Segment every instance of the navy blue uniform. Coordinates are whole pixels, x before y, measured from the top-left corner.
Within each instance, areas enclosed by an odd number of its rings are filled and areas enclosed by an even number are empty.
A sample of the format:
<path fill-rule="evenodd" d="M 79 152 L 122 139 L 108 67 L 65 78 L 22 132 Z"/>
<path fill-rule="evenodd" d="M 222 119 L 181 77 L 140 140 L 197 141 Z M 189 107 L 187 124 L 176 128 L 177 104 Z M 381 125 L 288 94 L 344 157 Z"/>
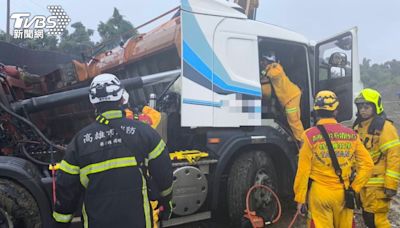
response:
<path fill-rule="evenodd" d="M 57 174 L 57 201 L 53 215 L 54 219 L 60 224 L 68 224 L 79 204 L 79 198 L 83 197 L 83 205 L 82 212 L 84 220 L 84 227 L 97 228 L 117 227 L 121 228 L 144 227 L 152 227 L 152 218 L 147 179 L 144 175 L 144 171 L 152 178 L 158 190 L 158 200 L 165 203 L 170 200 L 172 192 L 172 167 L 167 148 L 164 142 L 155 130 L 143 123 L 125 118 L 123 112 L 119 110 L 113 110 L 104 113 L 98 117 L 96 122 L 91 124 L 80 131 L 68 145 L 65 157 L 61 163 L 60 169 Z M 142 160 L 144 164 L 140 165 Z M 122 138 L 120 134 L 124 134 Z"/>

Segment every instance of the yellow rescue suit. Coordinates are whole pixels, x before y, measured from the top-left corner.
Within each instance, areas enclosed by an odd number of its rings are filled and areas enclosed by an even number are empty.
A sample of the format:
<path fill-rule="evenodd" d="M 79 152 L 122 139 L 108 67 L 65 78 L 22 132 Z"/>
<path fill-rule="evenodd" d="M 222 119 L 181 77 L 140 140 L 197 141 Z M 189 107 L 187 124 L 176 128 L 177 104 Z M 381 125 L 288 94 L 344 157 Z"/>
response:
<path fill-rule="evenodd" d="M 365 146 L 368 150 L 375 164 L 371 177 L 360 193 L 363 208 L 364 212 L 365 223 L 374 223 L 376 228 L 382 228 L 391 227 L 387 216 L 390 205 L 390 199 L 384 192 L 384 188 L 396 191 L 397 190 L 400 178 L 400 142 L 398 137 L 397 130 L 390 121 L 385 121 L 381 132 L 378 131 L 367 133 L 373 119 L 373 117 L 355 126 L 355 128 Z M 372 218 L 369 218 L 369 213 L 372 214 Z M 371 219 L 373 221 L 367 221 Z"/>
<path fill-rule="evenodd" d="M 290 80 L 285 73 L 282 67 L 279 63 L 274 63 L 268 65 L 265 70 L 267 78 L 269 79 L 261 78 L 263 96 L 269 98 L 272 90 L 271 83 L 278 99 L 281 105 L 285 109 L 287 120 L 296 140 L 301 141 L 301 136 L 304 131 L 304 127 L 303 126 L 300 118 L 301 112 L 300 108 L 301 90 L 292 82 Z"/>
<path fill-rule="evenodd" d="M 153 128 L 156 129 L 160 122 L 161 118 L 161 113 L 154 109 L 149 106 L 144 106 L 141 114 L 136 114 L 129 108 L 127 108 L 123 111 L 125 111 L 126 118 L 131 119 L 138 119 L 138 120 L 148 124 Z"/>
<path fill-rule="evenodd" d="M 306 130 L 302 136 L 303 144 L 300 150 L 299 157 L 298 168 L 294 185 L 295 201 L 302 204 L 306 203 L 308 194 L 309 216 L 317 228 L 347 228 L 352 227 L 353 210 L 348 209 L 344 207 L 344 188 L 335 172 L 325 140 L 317 127 L 313 127 Z M 356 169 L 357 175 L 351 185 L 355 192 L 359 192 L 364 185 L 368 180 L 372 171 L 373 163 L 368 152 L 362 144 L 357 135 L 353 130 L 337 123 L 336 119 L 330 118 L 318 120 L 318 125 L 324 125 L 334 148 L 339 164 L 342 170 L 342 174 L 346 187 L 349 187 L 349 181 L 352 171 L 352 167 Z M 308 184 L 310 179 L 312 180 L 311 188 L 308 193 Z"/>

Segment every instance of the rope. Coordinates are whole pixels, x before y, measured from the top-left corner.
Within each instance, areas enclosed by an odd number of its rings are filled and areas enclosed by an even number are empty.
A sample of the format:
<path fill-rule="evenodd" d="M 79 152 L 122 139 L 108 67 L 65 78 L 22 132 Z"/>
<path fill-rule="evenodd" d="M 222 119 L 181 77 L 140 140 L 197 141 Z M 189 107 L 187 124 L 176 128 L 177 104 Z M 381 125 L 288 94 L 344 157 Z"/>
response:
<path fill-rule="evenodd" d="M 246 198 L 246 208 L 247 214 L 250 218 L 251 215 L 250 206 L 249 200 L 250 202 L 250 194 L 256 189 L 261 188 L 266 190 L 272 193 L 272 194 L 276 200 L 276 201 L 278 208 L 278 213 L 274 220 L 271 222 L 274 223 L 278 222 L 281 216 L 282 209 L 281 208 L 281 204 L 279 198 L 275 192 L 270 188 L 268 186 L 262 185 L 254 185 L 248 190 Z"/>
<path fill-rule="evenodd" d="M 290 224 L 289 224 L 288 228 L 292 228 L 292 227 L 294 224 L 299 214 L 299 212 L 297 211 Z"/>

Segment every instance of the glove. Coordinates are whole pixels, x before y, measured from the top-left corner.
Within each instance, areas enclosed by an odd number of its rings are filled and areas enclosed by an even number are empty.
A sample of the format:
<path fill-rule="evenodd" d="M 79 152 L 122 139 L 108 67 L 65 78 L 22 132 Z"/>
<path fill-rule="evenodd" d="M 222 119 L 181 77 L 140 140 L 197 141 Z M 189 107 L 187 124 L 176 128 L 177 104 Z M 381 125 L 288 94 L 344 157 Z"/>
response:
<path fill-rule="evenodd" d="M 397 191 L 395 190 L 390 189 L 386 188 L 384 188 L 384 193 L 385 193 L 387 197 L 391 198 L 397 194 Z"/>
<path fill-rule="evenodd" d="M 268 77 L 266 76 L 262 76 L 260 79 L 261 84 L 265 84 L 270 83 L 270 81 Z"/>
<path fill-rule="evenodd" d="M 172 201 L 170 200 L 165 202 L 160 201 L 159 203 L 160 203 L 159 209 L 160 215 L 159 214 L 160 220 L 169 220 L 172 214 Z"/>

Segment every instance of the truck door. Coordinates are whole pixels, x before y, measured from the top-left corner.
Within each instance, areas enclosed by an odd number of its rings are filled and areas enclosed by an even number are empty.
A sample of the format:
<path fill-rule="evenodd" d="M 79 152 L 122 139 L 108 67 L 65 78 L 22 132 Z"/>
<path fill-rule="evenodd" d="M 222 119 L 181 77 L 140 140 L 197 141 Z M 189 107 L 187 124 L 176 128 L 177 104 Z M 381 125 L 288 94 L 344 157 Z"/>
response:
<path fill-rule="evenodd" d="M 362 84 L 360 78 L 360 74 L 358 56 L 357 29 L 356 27 L 346 32 L 320 42 L 316 45 L 315 54 L 315 75 L 314 82 L 315 88 L 314 95 L 321 90 L 329 90 L 333 91 L 337 94 L 340 103 L 339 108 L 339 113 L 337 118 L 339 122 L 350 120 L 355 117 L 356 109 L 353 103 L 355 97 L 362 88 Z"/>

